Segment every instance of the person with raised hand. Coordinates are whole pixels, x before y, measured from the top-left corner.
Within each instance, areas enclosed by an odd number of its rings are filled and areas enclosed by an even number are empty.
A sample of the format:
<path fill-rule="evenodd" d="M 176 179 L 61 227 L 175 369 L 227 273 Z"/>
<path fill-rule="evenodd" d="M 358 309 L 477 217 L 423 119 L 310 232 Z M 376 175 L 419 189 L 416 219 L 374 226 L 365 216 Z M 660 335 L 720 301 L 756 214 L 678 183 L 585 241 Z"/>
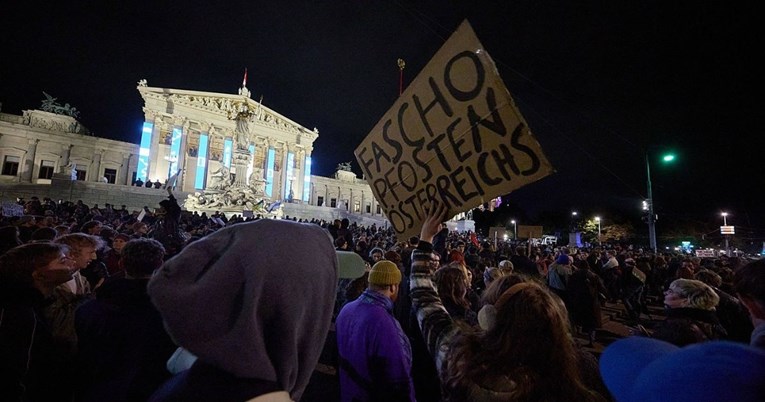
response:
<path fill-rule="evenodd" d="M 585 367 L 577 360 L 574 343 L 570 333 L 566 310 L 562 303 L 541 285 L 531 282 L 523 282 L 510 287 L 499 298 L 494 306 L 496 314 L 493 326 L 484 331 L 471 329 L 454 321 L 444 307 L 433 283 L 433 271 L 429 263 L 433 239 L 448 210 L 444 205 L 431 205 L 421 230 L 420 241 L 412 256 L 411 296 L 423 337 L 436 364 L 441 380 L 443 399 L 449 401 L 561 400 L 576 401 L 604 401 L 602 395 L 586 387 L 584 378 L 591 372 L 597 373 L 597 366 Z"/>

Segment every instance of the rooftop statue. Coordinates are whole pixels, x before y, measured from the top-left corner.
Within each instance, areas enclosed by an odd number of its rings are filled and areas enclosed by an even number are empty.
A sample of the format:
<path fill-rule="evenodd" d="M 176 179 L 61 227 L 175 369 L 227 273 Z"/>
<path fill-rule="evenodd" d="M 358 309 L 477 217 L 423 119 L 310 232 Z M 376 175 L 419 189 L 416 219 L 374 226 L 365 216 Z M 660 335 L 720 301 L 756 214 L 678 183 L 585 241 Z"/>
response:
<path fill-rule="evenodd" d="M 71 106 L 67 103 L 63 106 L 57 103 L 57 98 L 55 98 L 43 91 L 44 96 L 45 95 L 46 99 L 41 101 L 41 110 L 48 112 L 62 115 L 66 115 L 72 117 L 76 119 L 79 118 L 79 112 L 76 108 Z"/>
<path fill-rule="evenodd" d="M 352 171 L 351 166 L 351 162 L 346 162 L 342 163 L 339 163 L 337 166 L 337 170 L 348 171 Z"/>

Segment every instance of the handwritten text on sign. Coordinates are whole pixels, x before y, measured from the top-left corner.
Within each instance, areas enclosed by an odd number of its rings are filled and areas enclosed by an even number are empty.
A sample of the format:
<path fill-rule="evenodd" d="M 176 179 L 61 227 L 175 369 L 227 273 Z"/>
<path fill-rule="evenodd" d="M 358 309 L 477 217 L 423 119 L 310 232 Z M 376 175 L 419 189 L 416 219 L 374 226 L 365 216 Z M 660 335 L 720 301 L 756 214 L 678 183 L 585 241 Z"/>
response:
<path fill-rule="evenodd" d="M 417 235 L 431 203 L 447 204 L 451 216 L 537 180 L 552 172 L 552 168 L 520 113 L 515 107 L 509 93 L 497 73 L 492 60 L 486 53 L 466 21 L 445 44 L 354 152 L 375 195 L 397 233 L 406 236 Z"/>

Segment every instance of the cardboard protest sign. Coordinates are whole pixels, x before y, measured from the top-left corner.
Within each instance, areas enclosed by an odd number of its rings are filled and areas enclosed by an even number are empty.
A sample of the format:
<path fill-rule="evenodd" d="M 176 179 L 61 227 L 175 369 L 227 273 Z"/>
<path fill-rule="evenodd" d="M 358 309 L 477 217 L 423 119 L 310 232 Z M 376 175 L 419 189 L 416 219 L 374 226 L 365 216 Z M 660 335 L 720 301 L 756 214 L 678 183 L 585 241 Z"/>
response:
<path fill-rule="evenodd" d="M 500 77 L 492 60 L 483 48 L 468 22 L 464 21 L 357 148 L 354 153 L 377 199 L 396 232 L 405 239 L 418 233 L 432 202 L 448 205 L 450 217 L 549 175 L 553 169 L 533 136 Z"/>

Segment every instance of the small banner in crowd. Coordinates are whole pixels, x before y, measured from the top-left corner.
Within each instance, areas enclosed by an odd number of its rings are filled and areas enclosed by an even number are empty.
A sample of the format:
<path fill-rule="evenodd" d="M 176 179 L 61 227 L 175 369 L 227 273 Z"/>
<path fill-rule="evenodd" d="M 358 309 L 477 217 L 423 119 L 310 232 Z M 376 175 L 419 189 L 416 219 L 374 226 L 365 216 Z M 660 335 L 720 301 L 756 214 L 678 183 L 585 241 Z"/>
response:
<path fill-rule="evenodd" d="M 446 204 L 449 218 L 549 175 L 553 170 L 539 144 L 533 137 L 525 120 L 516 107 L 493 62 L 479 41 L 469 23 L 465 20 L 356 149 L 354 153 L 374 194 L 395 231 L 403 238 L 417 235 L 431 203 Z"/>
<path fill-rule="evenodd" d="M 8 217 L 13 216 L 24 216 L 24 207 L 17 203 L 10 202 L 6 202 L 2 204 L 2 211 L 3 215 Z"/>

